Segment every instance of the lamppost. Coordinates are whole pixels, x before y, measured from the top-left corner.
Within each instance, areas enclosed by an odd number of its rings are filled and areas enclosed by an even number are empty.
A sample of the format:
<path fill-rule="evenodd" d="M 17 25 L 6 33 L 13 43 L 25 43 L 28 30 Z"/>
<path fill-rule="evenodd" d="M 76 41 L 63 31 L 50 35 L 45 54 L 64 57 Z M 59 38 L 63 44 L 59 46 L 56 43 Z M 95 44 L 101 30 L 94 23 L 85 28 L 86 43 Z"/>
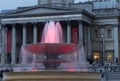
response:
<path fill-rule="evenodd" d="M 101 64 L 103 67 L 104 63 L 104 34 L 101 34 Z"/>

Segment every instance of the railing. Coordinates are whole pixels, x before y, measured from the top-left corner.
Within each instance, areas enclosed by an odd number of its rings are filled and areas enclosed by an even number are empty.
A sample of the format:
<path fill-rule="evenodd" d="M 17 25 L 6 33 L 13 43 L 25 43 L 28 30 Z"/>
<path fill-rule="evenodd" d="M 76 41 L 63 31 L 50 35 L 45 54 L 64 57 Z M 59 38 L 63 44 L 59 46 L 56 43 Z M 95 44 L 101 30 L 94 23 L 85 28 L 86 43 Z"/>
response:
<path fill-rule="evenodd" d="M 53 70 L 66 70 L 67 68 L 77 68 L 77 69 L 80 69 L 78 71 L 82 71 L 83 69 L 87 69 L 87 71 L 89 71 L 89 72 L 103 72 L 106 73 L 106 72 L 120 72 L 120 66 L 119 65 L 115 65 L 115 66 L 77 66 L 77 67 L 74 67 L 74 66 L 64 66 L 57 69 L 53 69 Z M 11 71 L 11 70 L 14 71 L 15 69 L 26 69 L 26 70 L 35 66 L 31 64 L 13 64 L 13 65 L 12 64 L 4 65 L 4 66 L 0 66 L 0 72 L 1 70 L 10 70 Z M 46 70 L 41 64 L 37 64 L 35 67 L 37 67 L 38 70 Z M 76 71 L 77 71 L 77 70 Z"/>

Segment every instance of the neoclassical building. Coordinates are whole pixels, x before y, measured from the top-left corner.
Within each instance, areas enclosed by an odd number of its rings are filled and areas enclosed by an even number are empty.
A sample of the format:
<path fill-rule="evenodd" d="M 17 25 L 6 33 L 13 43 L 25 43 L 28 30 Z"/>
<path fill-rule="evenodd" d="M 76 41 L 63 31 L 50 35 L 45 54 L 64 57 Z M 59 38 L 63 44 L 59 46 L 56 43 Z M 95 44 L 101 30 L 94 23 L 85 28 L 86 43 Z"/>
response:
<path fill-rule="evenodd" d="M 86 58 L 91 58 L 95 61 L 101 64 L 110 63 L 119 63 L 120 57 L 120 53 L 119 49 L 120 45 L 120 35 L 119 30 L 120 30 L 119 26 L 120 22 L 120 8 L 119 4 L 120 4 L 119 0 L 94 0 L 85 2 L 75 3 L 74 4 L 74 0 L 38 0 L 38 4 L 34 6 L 24 7 L 18 7 L 17 9 L 13 10 L 8 10 L 1 12 L 0 17 L 0 21 L 1 29 L 0 38 L 1 54 L 0 52 L 1 60 L 1 65 L 4 65 L 9 63 L 13 64 L 17 64 L 19 60 L 20 49 L 23 44 L 40 43 L 43 29 L 46 22 L 51 20 L 54 21 L 59 21 L 62 26 L 64 42 L 67 43 L 72 43 L 81 44 L 83 45 L 85 50 Z"/>

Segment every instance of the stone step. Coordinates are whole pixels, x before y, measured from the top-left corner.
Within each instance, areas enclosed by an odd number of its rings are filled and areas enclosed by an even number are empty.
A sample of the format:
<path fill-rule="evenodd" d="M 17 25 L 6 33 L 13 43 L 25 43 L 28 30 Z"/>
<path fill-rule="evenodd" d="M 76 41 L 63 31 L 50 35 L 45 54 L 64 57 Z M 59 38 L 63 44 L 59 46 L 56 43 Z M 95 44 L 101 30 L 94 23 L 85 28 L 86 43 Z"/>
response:
<path fill-rule="evenodd" d="M 101 73 L 95 72 L 76 72 L 62 71 L 41 71 L 39 72 L 7 72 L 3 73 L 3 81 L 101 81 Z"/>

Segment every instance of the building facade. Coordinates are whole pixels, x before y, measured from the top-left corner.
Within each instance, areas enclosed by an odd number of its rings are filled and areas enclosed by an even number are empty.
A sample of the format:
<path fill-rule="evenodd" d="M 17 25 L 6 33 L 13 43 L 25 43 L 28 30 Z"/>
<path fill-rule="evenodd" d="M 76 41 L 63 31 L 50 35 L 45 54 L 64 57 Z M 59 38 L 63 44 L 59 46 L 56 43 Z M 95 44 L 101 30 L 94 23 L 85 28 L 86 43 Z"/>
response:
<path fill-rule="evenodd" d="M 119 30 L 120 30 L 119 26 L 120 22 L 120 8 L 119 4 L 120 4 L 119 0 L 96 0 L 84 2 L 76 3 L 74 3 L 74 0 L 59 0 L 59 2 L 55 0 L 38 0 L 38 5 L 29 7 L 20 7 L 15 10 L 7 11 L 3 13 L 1 11 L 0 17 L 1 31 L 0 35 L 1 39 L 1 54 L 0 52 L 1 60 L 1 65 L 10 64 L 18 64 L 19 60 L 20 49 L 22 45 L 27 44 L 36 43 L 40 43 L 41 39 L 42 31 L 46 22 L 51 20 L 55 21 L 59 21 L 62 26 L 63 32 L 64 42 L 67 43 L 72 43 L 81 44 L 83 45 L 85 50 L 86 58 L 90 59 L 91 58 L 102 65 L 106 63 L 110 63 L 114 64 L 119 63 L 120 57 L 120 53 L 119 49 L 120 45 L 120 35 Z"/>

